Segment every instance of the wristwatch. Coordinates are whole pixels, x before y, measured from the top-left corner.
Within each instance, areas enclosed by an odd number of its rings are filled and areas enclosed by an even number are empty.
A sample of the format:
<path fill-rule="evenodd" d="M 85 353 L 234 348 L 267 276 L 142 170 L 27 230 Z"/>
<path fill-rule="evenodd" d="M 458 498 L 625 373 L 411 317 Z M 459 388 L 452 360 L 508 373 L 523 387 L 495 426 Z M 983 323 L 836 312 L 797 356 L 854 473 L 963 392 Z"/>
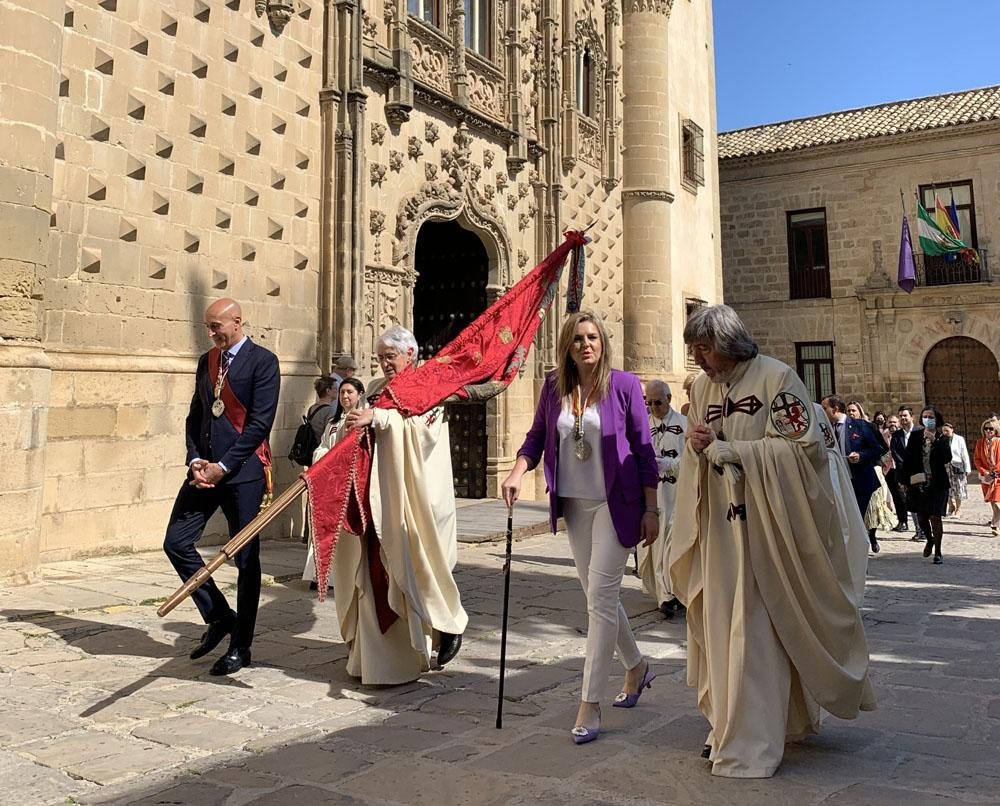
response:
<path fill-rule="evenodd" d="M 648 513 L 652 513 L 658 515 L 660 514 L 660 509 L 657 507 L 648 507 L 647 505 L 645 512 Z"/>

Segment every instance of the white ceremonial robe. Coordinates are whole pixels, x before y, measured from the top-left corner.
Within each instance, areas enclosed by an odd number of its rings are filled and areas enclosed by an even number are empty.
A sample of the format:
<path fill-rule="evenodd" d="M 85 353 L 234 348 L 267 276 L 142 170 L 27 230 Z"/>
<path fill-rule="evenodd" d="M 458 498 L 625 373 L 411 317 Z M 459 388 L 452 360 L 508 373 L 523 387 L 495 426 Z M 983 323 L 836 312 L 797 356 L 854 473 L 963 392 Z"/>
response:
<path fill-rule="evenodd" d="M 395 684 L 413 681 L 430 668 L 433 632 L 463 633 L 468 622 L 452 572 L 457 561 L 457 529 L 448 426 L 441 407 L 407 419 L 394 410 L 376 409 L 373 423 L 375 447 L 369 495 L 374 528 L 378 537 L 382 561 L 388 576 L 388 604 L 399 617 L 383 635 L 378 622 L 368 563 L 366 542 L 350 534 L 341 534 L 333 560 L 334 593 L 342 637 L 349 647 L 347 671 L 367 685 Z"/>
<path fill-rule="evenodd" d="M 868 678 L 869 654 L 860 617 L 852 599 L 851 571 L 822 436 L 805 386 L 791 368 L 771 358 L 758 356 L 737 366 L 728 385 L 715 383 L 704 374 L 692 385 L 687 445 L 681 467 L 670 557 L 670 579 L 673 592 L 688 608 L 688 684 L 697 688 L 699 708 L 708 720 L 713 774 L 730 777 L 766 777 L 774 774 L 783 756 L 785 742 L 819 730 L 820 705 L 842 719 L 876 707 Z M 704 423 L 723 439 L 713 450 L 728 451 L 739 461 L 717 467 L 691 447 L 690 430 Z"/>
<path fill-rule="evenodd" d="M 846 549 L 850 580 L 850 597 L 855 607 L 862 607 L 866 578 L 869 544 L 867 530 L 856 503 L 856 499 L 851 482 L 849 467 L 837 443 L 835 434 L 821 405 L 814 402 L 814 410 L 827 452 L 830 479 Z"/>
<path fill-rule="evenodd" d="M 672 522 L 676 496 L 677 478 L 684 448 L 687 418 L 671 408 L 665 420 L 649 415 L 652 441 L 659 475 L 657 491 L 657 503 L 660 510 L 658 539 L 649 547 L 637 546 L 640 576 L 644 592 L 653 597 L 658 606 L 673 599 L 668 580 L 668 562 L 670 527 Z"/>

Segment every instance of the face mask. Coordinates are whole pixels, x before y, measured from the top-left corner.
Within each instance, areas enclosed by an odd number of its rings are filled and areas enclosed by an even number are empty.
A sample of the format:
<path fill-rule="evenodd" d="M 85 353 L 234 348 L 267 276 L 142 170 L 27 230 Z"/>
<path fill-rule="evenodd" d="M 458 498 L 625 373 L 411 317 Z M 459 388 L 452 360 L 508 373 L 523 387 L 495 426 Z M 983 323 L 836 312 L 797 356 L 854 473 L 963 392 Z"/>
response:
<path fill-rule="evenodd" d="M 924 418 L 922 420 L 924 428 L 931 430 L 936 429 L 936 420 L 933 418 Z"/>

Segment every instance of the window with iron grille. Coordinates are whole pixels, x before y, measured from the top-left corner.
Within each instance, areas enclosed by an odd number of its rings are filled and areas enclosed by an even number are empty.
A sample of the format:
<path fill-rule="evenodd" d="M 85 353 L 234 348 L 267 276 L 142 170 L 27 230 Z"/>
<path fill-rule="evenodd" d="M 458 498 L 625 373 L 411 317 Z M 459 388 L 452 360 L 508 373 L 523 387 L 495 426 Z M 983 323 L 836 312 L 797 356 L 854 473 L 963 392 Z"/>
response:
<path fill-rule="evenodd" d="M 465 46 L 487 59 L 492 59 L 491 14 L 492 0 L 465 0 Z"/>
<path fill-rule="evenodd" d="M 579 51 L 577 69 L 577 83 L 576 88 L 577 92 L 576 103 L 578 111 L 588 117 L 593 117 L 594 76 L 593 60 L 589 46 L 585 46 Z"/>
<path fill-rule="evenodd" d="M 440 11 L 440 0 L 407 0 L 408 13 L 436 27 L 441 28 Z"/>
<path fill-rule="evenodd" d="M 787 216 L 787 231 L 789 258 L 789 298 L 794 299 L 827 298 L 831 297 L 827 235 L 827 225 L 825 207 L 808 210 L 788 211 Z"/>
<path fill-rule="evenodd" d="M 707 304 L 704 300 L 688 296 L 685 300 L 685 324 L 695 311 Z M 686 369 L 698 369 L 698 365 L 693 354 L 691 345 L 686 345 L 685 358 Z"/>
<path fill-rule="evenodd" d="M 933 217 L 939 200 L 948 212 L 948 217 L 951 222 L 953 202 L 959 238 L 971 248 L 978 249 L 978 236 L 976 222 L 973 184 L 970 179 L 939 184 L 920 185 L 919 196 L 922 205 Z M 957 283 L 978 282 L 982 279 L 982 264 L 969 262 L 956 254 L 934 256 L 923 255 L 923 267 L 922 285 L 940 285 Z"/>
<path fill-rule="evenodd" d="M 806 386 L 812 399 L 816 402 L 820 402 L 824 397 L 835 393 L 835 384 L 833 342 L 796 342 L 795 346 L 796 354 L 796 369 Z"/>
<path fill-rule="evenodd" d="M 704 139 L 703 130 L 691 120 L 684 120 L 682 124 L 682 143 L 683 177 L 685 181 L 694 185 L 701 186 L 705 185 L 704 172 Z"/>

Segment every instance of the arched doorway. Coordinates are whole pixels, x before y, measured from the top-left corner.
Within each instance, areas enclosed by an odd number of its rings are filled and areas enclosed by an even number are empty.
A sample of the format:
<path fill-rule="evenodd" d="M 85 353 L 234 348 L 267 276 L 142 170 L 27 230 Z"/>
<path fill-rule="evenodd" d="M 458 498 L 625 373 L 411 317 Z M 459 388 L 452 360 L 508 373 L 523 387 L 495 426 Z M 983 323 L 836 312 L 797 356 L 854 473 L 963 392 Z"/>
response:
<path fill-rule="evenodd" d="M 486 309 L 489 259 L 485 246 L 476 234 L 463 228 L 457 221 L 435 222 L 423 223 L 417 235 L 414 260 L 418 276 L 414 289 L 414 333 L 421 348 L 421 359 L 430 358 Z M 487 403 L 464 403 L 446 406 L 449 422 L 455 493 L 460 498 L 482 498 L 486 496 L 487 442 Z"/>
<path fill-rule="evenodd" d="M 1000 370 L 997 360 L 988 347 L 973 338 L 961 336 L 942 339 L 928 353 L 924 362 L 925 399 L 939 409 L 947 420 L 954 424 L 957 432 L 973 443 L 978 436 L 981 422 L 1000 406 Z"/>

